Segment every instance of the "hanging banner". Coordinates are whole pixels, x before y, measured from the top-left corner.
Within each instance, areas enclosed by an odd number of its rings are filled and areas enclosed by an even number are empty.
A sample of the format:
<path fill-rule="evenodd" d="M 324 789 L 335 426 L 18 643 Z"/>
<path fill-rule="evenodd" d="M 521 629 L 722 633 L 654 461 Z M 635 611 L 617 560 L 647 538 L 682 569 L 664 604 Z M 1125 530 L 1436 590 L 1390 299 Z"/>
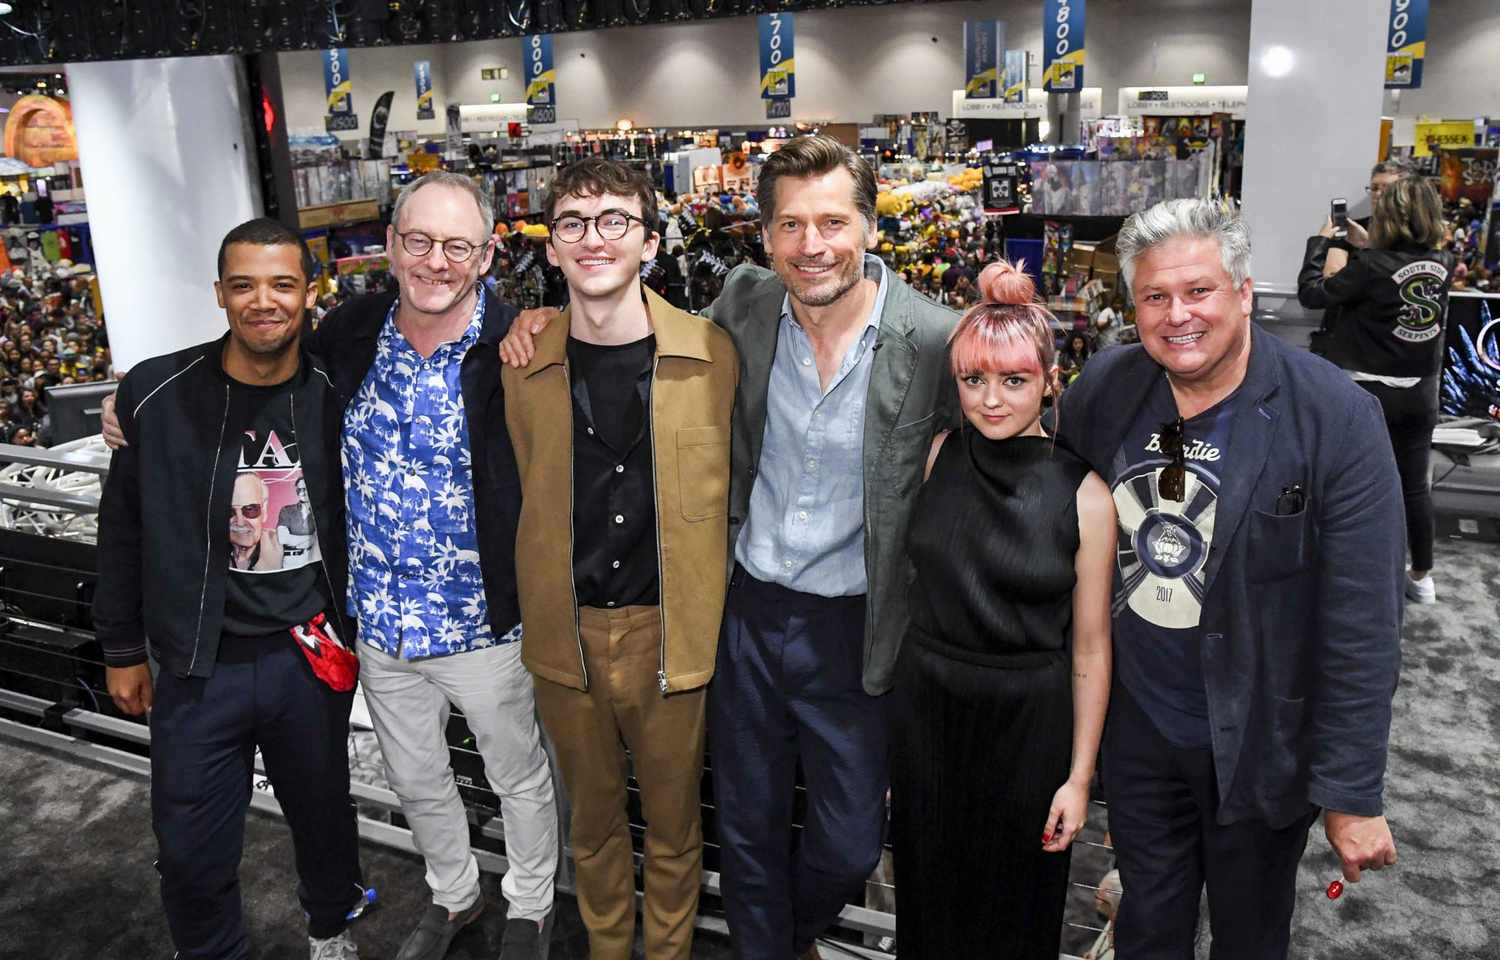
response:
<path fill-rule="evenodd" d="M 1085 42 L 1085 0 L 1045 0 L 1043 32 L 1044 60 L 1043 89 L 1047 92 L 1076 92 L 1084 87 Z"/>
<path fill-rule="evenodd" d="M 1391 0 L 1386 61 L 1385 89 L 1407 89 L 1420 87 L 1425 53 L 1429 1 L 1425 0 Z"/>
<path fill-rule="evenodd" d="M 325 88 L 327 99 L 325 126 L 327 130 L 351 130 L 359 128 L 352 100 L 352 82 L 346 49 L 331 49 L 324 52 L 325 78 Z"/>
<path fill-rule="evenodd" d="M 416 89 L 417 119 L 435 119 L 431 72 L 431 62 L 427 60 L 414 61 L 413 68 L 414 78 Z"/>
<path fill-rule="evenodd" d="M 791 98 L 795 96 L 794 33 L 793 18 L 791 14 L 773 13 L 760 15 L 758 19 L 760 58 L 760 90 L 762 99 Z"/>
<path fill-rule="evenodd" d="M 1004 46 L 1005 26 L 1002 21 L 972 19 L 964 21 L 965 79 L 965 94 L 967 99 L 993 99 L 998 97 L 1000 52 Z"/>
<path fill-rule="evenodd" d="M 1024 103 L 1028 78 L 1028 55 L 1026 50 L 1006 50 L 1004 54 L 1004 72 L 1002 94 L 1004 101 L 1008 103 Z"/>
<path fill-rule="evenodd" d="M 553 56 L 552 39 L 550 35 L 527 35 L 522 37 L 523 53 L 527 79 L 526 104 L 534 106 L 555 106 L 555 89 L 556 73 Z"/>

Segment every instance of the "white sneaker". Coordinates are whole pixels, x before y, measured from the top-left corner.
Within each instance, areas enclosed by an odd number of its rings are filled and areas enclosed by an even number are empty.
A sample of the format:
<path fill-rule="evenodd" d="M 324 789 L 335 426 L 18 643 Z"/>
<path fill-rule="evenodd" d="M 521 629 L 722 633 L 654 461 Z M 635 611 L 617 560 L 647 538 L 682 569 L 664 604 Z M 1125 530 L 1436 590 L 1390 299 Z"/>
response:
<path fill-rule="evenodd" d="M 334 937 L 323 939 L 309 937 L 310 960 L 358 960 L 359 956 L 357 948 L 349 935 L 349 931 L 345 930 Z"/>
<path fill-rule="evenodd" d="M 1405 585 L 1405 595 L 1408 601 L 1418 604 L 1431 604 L 1436 602 L 1437 597 L 1434 580 L 1430 574 L 1419 580 L 1414 580 L 1407 575 Z"/>

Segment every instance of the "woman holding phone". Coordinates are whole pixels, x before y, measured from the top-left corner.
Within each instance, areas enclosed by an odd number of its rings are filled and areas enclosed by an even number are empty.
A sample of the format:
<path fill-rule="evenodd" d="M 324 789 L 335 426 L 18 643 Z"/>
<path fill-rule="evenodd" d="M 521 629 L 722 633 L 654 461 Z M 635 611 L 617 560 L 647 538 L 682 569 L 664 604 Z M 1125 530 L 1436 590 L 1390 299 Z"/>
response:
<path fill-rule="evenodd" d="M 1347 221 L 1347 239 L 1340 237 L 1332 216 L 1318 235 L 1309 239 L 1299 280 L 1298 298 L 1303 307 L 1324 309 L 1320 351 L 1381 402 L 1390 435 L 1403 488 L 1411 565 L 1405 591 L 1409 602 L 1435 603 L 1436 589 L 1432 577 L 1435 519 L 1430 487 L 1431 434 L 1437 422 L 1448 294 L 1453 280 L 1454 257 L 1441 249 L 1444 238 L 1441 198 L 1429 180 L 1407 175 L 1376 193 L 1368 234 L 1357 222 Z"/>

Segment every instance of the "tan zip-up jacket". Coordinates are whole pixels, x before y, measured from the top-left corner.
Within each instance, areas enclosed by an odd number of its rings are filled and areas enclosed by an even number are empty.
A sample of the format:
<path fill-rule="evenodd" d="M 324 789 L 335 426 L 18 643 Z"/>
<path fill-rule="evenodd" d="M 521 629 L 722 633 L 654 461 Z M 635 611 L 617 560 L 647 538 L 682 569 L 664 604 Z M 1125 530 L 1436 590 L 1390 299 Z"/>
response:
<path fill-rule="evenodd" d="M 664 694 L 705 686 L 712 677 L 726 589 L 727 514 L 730 461 L 730 421 L 738 379 L 738 359 L 728 334 L 707 320 L 678 310 L 649 290 L 644 292 L 656 342 L 650 416 L 659 552 L 663 637 L 657 682 Z M 571 316 L 566 311 L 535 338 L 535 355 L 527 368 L 503 368 L 506 420 L 519 467 L 523 500 L 517 539 L 517 579 L 524 632 L 522 654 L 524 664 L 535 676 L 585 691 L 589 681 L 583 660 L 573 579 L 573 408 L 566 349 Z"/>

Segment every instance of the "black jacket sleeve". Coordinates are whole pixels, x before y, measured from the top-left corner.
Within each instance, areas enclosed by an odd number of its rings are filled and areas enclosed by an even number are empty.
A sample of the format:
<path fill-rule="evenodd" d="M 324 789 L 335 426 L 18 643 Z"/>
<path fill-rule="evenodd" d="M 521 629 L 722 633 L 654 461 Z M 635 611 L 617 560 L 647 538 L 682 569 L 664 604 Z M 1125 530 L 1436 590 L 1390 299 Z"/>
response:
<path fill-rule="evenodd" d="M 1346 267 L 1330 277 L 1322 276 L 1331 242 L 1326 237 L 1309 237 L 1303 265 L 1298 278 L 1298 301 L 1304 307 L 1310 309 L 1324 309 L 1362 299 L 1366 294 L 1372 279 L 1365 261 L 1356 251 L 1352 253 Z"/>
<path fill-rule="evenodd" d="M 128 375 L 116 392 L 116 411 L 128 445 L 114 451 L 102 492 L 98 520 L 98 578 L 93 608 L 95 631 L 108 667 L 128 667 L 146 662 L 147 646 L 142 617 L 141 507 L 139 481 L 139 438 L 133 416 L 135 383 Z"/>

